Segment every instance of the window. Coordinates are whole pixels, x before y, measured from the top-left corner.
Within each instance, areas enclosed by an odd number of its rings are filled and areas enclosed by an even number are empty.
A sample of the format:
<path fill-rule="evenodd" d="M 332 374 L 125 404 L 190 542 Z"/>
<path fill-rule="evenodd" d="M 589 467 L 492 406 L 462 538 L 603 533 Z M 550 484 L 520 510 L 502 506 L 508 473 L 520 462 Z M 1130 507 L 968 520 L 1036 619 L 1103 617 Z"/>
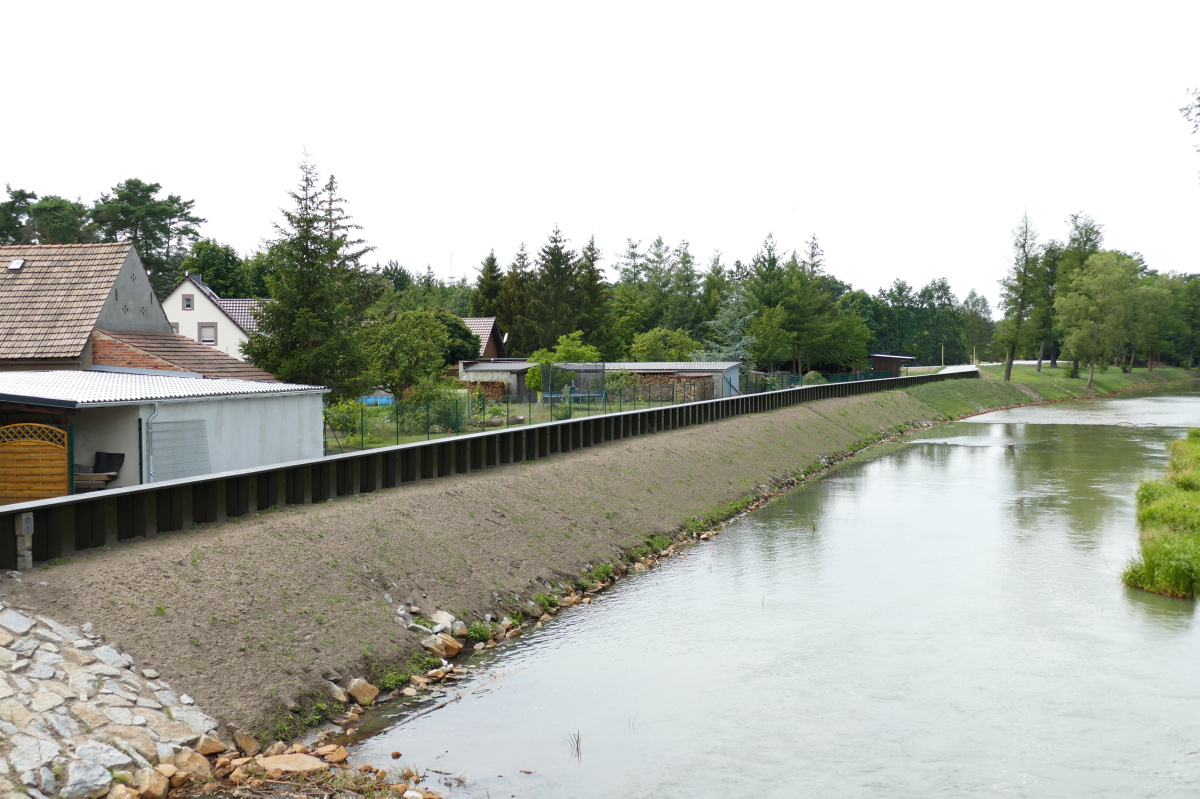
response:
<path fill-rule="evenodd" d="M 177 322 L 171 322 L 171 327 L 174 333 L 178 334 L 179 332 L 179 323 Z"/>
<path fill-rule="evenodd" d="M 184 294 L 182 297 L 182 310 L 189 311 L 194 309 L 194 295 L 190 294 Z"/>
<path fill-rule="evenodd" d="M 198 328 L 198 340 L 203 344 L 213 346 L 217 344 L 217 327 L 215 323 L 201 323 Z"/>

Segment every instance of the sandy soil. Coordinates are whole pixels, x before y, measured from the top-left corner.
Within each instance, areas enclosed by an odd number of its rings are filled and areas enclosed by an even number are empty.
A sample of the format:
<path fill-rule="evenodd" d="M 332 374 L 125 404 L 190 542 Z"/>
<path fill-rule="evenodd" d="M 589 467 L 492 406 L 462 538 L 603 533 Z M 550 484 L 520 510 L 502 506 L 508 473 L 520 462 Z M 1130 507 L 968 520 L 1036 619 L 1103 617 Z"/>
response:
<path fill-rule="evenodd" d="M 404 658 L 417 647 L 418 635 L 402 629 L 384 595 L 388 591 L 398 602 L 413 597 L 426 615 L 439 607 L 468 618 L 495 609 L 494 594 L 530 596 L 544 581 L 574 578 L 586 565 L 613 559 L 651 534 L 674 531 L 693 516 L 757 490 L 757 484 L 796 474 L 826 457 L 938 414 L 903 391 L 833 400 L 608 444 L 521 465 L 448 478 L 313 506 L 295 506 L 77 556 L 66 563 L 37 569 L 18 584 L 5 577 L 0 590 L 11 601 L 69 624 L 94 623 L 98 631 L 162 675 L 177 691 L 190 693 L 204 710 L 235 726 L 254 729 L 301 694 L 320 687 L 325 670 L 364 674 L 369 663 L 387 664 Z"/>

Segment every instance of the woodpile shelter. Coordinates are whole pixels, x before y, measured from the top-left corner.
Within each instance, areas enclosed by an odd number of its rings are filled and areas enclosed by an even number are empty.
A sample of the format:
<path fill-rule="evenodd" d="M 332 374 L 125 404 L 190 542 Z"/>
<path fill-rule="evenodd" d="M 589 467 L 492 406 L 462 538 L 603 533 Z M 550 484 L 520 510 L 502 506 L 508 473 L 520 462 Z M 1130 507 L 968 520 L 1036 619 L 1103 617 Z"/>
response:
<path fill-rule="evenodd" d="M 902 368 L 911 365 L 916 359 L 911 356 L 880 354 L 870 354 L 873 371 L 890 371 L 894 377 L 900 377 Z"/>
<path fill-rule="evenodd" d="M 45 479 L 31 487 L 18 466 L 0 468 L 0 504 L 70 493 L 72 480 L 88 488 L 126 486 L 321 457 L 323 453 L 322 404 L 323 387 L 227 378 L 207 379 L 190 372 L 141 372 L 63 371 L 0 371 L 0 464 L 22 463 Z"/>

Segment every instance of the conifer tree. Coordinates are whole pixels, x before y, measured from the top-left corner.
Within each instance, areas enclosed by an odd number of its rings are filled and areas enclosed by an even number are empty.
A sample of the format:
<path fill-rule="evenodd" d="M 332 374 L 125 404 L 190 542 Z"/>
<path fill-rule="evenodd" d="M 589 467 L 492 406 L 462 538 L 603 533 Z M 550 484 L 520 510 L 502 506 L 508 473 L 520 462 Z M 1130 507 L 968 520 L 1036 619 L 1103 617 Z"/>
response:
<path fill-rule="evenodd" d="M 506 348 L 511 355 L 525 355 L 536 349 L 535 327 L 530 317 L 530 294 L 534 276 L 526 246 L 522 242 L 505 276 L 498 302 L 496 317 L 500 329 L 509 335 Z"/>
<path fill-rule="evenodd" d="M 559 337 L 578 330 L 581 313 L 578 303 L 577 287 L 578 281 L 578 265 L 575 255 L 567 246 L 567 240 L 556 226 L 546 244 L 539 250 L 536 273 L 530 296 L 530 319 L 535 323 L 535 333 L 538 350 L 554 348 Z"/>
<path fill-rule="evenodd" d="M 471 295 L 468 315 L 472 317 L 497 317 L 501 290 L 504 281 L 504 277 L 493 249 L 482 263 L 478 280 L 476 286 Z"/>

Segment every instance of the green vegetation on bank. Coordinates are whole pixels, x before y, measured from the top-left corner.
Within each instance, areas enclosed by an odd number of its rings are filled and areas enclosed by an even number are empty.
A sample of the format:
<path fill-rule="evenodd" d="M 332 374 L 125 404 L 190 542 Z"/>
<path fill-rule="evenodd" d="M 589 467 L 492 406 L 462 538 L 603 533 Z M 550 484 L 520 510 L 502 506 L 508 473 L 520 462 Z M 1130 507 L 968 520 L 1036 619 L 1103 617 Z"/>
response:
<path fill-rule="evenodd" d="M 1030 388 L 1047 400 L 1077 398 L 1104 395 L 1139 385 L 1186 378 L 1191 376 L 1187 370 L 1175 367 L 1157 367 L 1152 371 L 1140 368 L 1130 372 L 1117 368 L 1096 372 L 1091 389 L 1087 389 L 1087 381 L 1083 377 L 1071 378 L 1071 364 L 1060 360 L 1058 368 L 1051 368 L 1047 362 L 1043 364 L 1041 372 L 1037 372 L 1035 366 L 1026 364 L 1014 364 L 1012 374 L 1012 383 Z M 1003 378 L 1004 365 L 980 366 L 981 372 L 994 377 Z"/>
<path fill-rule="evenodd" d="M 1186 437 L 1170 444 L 1171 459 L 1164 479 L 1142 483 L 1137 490 L 1138 520 L 1143 529 L 1142 554 L 1128 565 L 1123 575 L 1125 584 L 1156 593 L 1177 597 L 1194 597 L 1200 578 L 1200 429 L 1191 429 Z"/>

